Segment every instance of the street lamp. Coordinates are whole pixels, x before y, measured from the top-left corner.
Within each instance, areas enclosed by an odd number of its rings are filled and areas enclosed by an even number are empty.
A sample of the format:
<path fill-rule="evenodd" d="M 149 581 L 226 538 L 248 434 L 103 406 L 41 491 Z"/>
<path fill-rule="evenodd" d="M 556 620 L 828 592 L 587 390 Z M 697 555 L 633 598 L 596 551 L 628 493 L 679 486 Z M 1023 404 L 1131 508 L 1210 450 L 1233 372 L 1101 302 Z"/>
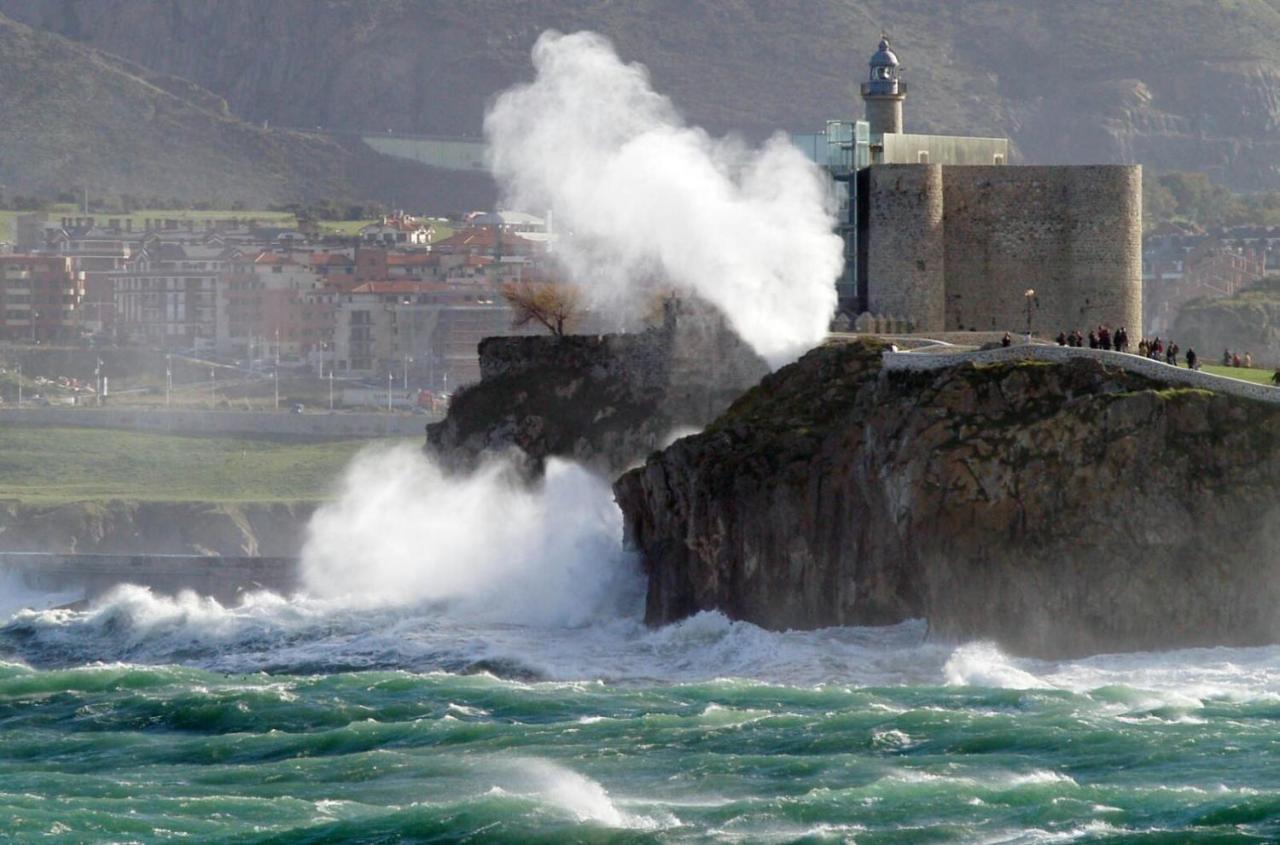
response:
<path fill-rule="evenodd" d="M 404 357 L 403 388 L 407 392 L 409 388 L 408 381 L 408 366 L 413 360 L 412 356 L 406 353 Z"/>
<path fill-rule="evenodd" d="M 331 413 L 334 409 L 334 372 L 331 364 L 328 377 L 329 383 L 329 410 Z"/>
<path fill-rule="evenodd" d="M 1030 288 L 1025 291 L 1024 295 L 1026 303 L 1026 333 L 1027 341 L 1030 342 L 1032 331 L 1032 311 L 1035 300 L 1036 294 L 1035 290 Z"/>
<path fill-rule="evenodd" d="M 210 366 L 211 390 L 211 408 L 216 408 L 216 381 L 215 368 Z"/>
<path fill-rule="evenodd" d="M 393 374 L 389 371 L 387 375 L 387 411 L 390 413 L 392 409 L 392 392 Z"/>
<path fill-rule="evenodd" d="M 273 369 L 274 389 L 274 407 L 277 412 L 279 409 L 279 392 L 278 369 L 278 363 L 275 369 Z"/>
<path fill-rule="evenodd" d="M 172 378 L 171 354 L 166 354 L 166 408 L 169 409 L 171 402 Z"/>
<path fill-rule="evenodd" d="M 17 364 L 17 405 L 19 409 L 22 407 L 22 366 L 20 360 Z"/>

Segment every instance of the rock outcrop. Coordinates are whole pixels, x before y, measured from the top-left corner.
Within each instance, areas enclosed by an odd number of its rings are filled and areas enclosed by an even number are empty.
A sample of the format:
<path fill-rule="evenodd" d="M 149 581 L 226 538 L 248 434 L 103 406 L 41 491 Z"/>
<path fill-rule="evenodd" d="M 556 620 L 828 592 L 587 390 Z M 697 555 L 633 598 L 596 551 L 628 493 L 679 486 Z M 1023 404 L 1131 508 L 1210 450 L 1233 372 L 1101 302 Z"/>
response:
<path fill-rule="evenodd" d="M 288 557 L 298 555 L 314 505 L 279 503 L 141 502 L 116 500 L 101 502 L 75 502 L 52 505 L 12 503 L 0 504 L 0 551 L 61 553 L 210 555 L 232 557 Z"/>
<path fill-rule="evenodd" d="M 879 344 L 859 343 L 818 348 L 743 396 L 702 434 L 682 439 L 615 484 L 630 540 L 641 551 L 649 578 L 647 621 L 660 625 L 708 608 L 774 629 L 881 624 L 923 616 L 937 639 L 991 638 L 1013 652 L 1050 657 L 1123 650 L 1280 641 L 1280 405 L 1165 384 L 1085 358 L 1062 364 L 1033 361 L 950 367 L 932 371 L 883 371 Z"/>
<path fill-rule="evenodd" d="M 678 435 L 701 427 L 724 411 L 728 405 L 769 371 L 766 364 L 728 329 L 719 318 L 700 312 L 671 319 L 665 327 L 638 333 L 556 337 L 544 336 L 493 337 L 479 344 L 481 381 L 455 395 L 446 420 L 427 427 L 427 450 L 452 467 L 472 466 L 481 456 L 517 449 L 529 458 L 531 469 L 538 472 L 547 457 L 558 456 L 572 459 L 613 477 Z"/>

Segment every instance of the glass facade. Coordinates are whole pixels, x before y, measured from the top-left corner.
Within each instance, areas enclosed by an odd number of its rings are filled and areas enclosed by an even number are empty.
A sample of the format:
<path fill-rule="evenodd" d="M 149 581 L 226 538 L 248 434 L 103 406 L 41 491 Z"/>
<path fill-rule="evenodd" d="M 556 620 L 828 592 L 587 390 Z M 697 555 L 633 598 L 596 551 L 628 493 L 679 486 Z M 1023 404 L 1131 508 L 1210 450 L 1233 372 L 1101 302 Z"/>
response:
<path fill-rule="evenodd" d="M 812 161 L 830 174 L 837 207 L 837 230 L 844 242 L 844 269 L 836 285 L 840 309 L 853 308 L 858 300 L 857 257 L 858 249 L 856 187 L 855 173 L 871 164 L 869 124 L 865 120 L 853 121 L 830 120 L 826 123 L 824 131 L 816 133 L 792 133 L 791 142 Z"/>

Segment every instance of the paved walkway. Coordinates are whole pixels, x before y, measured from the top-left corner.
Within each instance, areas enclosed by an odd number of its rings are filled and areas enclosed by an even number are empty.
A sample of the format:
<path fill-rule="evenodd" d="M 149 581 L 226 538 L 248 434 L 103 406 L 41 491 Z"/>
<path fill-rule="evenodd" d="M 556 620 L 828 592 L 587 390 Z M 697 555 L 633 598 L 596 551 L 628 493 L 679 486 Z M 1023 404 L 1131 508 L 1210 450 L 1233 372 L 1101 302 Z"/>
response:
<path fill-rule="evenodd" d="M 960 352 L 949 350 L 942 352 L 930 349 L 884 353 L 884 369 L 889 370 L 929 370 L 946 368 L 968 362 L 983 364 L 1023 360 L 1039 360 L 1061 363 L 1084 357 L 1099 359 L 1106 365 L 1116 367 L 1166 383 L 1202 389 L 1280 405 L 1280 389 L 1271 386 L 1174 366 L 1133 354 L 1102 350 L 1034 344 L 1020 344 L 997 349 Z"/>

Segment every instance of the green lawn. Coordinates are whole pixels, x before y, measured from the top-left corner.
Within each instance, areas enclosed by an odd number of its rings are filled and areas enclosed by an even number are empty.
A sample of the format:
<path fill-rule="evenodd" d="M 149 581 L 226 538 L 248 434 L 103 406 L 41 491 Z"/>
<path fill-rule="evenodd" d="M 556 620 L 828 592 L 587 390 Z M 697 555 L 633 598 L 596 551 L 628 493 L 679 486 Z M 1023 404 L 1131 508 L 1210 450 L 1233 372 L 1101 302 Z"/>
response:
<path fill-rule="evenodd" d="M 1271 369 L 1247 368 L 1242 367 L 1238 368 L 1219 365 L 1206 365 L 1201 366 L 1203 371 L 1217 375 L 1229 377 L 1252 382 L 1270 385 L 1275 371 Z"/>
<path fill-rule="evenodd" d="M 75 428 L 49 428 L 10 426 L 0 429 L 0 498 L 40 504 L 102 500 L 247 502 L 316 501 L 330 497 L 343 470 L 353 456 L 372 441 L 361 439 L 311 441 L 226 437 L 202 437 Z M 388 439 L 375 442 L 420 444 L 420 438 Z"/>

